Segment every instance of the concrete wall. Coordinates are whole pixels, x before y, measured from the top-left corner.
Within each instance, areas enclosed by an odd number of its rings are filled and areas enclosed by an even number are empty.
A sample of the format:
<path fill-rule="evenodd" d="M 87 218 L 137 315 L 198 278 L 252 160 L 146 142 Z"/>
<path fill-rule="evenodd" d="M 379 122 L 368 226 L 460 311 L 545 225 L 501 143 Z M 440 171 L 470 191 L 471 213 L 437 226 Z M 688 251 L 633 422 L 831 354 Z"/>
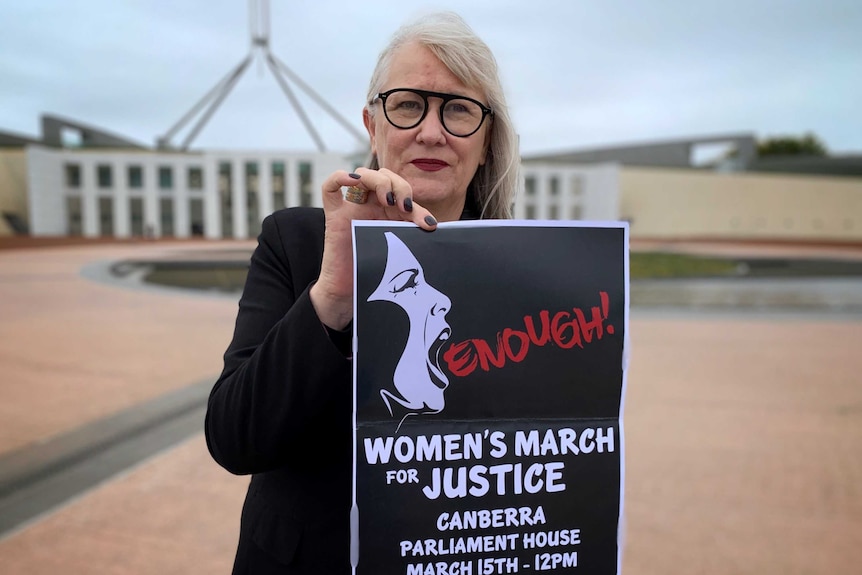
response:
<path fill-rule="evenodd" d="M 765 240 L 862 242 L 862 178 L 738 173 L 722 173 L 667 169 L 626 167 L 621 170 L 621 217 L 631 221 L 631 238 L 761 239 Z"/>
<path fill-rule="evenodd" d="M 84 148 L 143 149 L 143 146 L 124 137 L 109 133 L 105 130 L 68 119 L 45 114 L 41 116 L 42 136 L 42 141 L 45 145 L 53 147 L 63 147 L 65 144 L 63 140 L 63 131 L 67 129 L 76 133 L 80 138 L 79 147 Z"/>
<path fill-rule="evenodd" d="M 693 152 L 703 146 L 726 145 L 731 147 L 736 151 L 734 162 L 744 166 L 756 157 L 756 142 L 754 136 L 749 134 L 727 134 L 722 135 L 610 147 L 591 150 L 534 154 L 524 157 L 524 162 L 542 162 L 558 164 L 577 164 L 618 163 L 623 165 L 671 168 L 693 167 Z"/>
<path fill-rule="evenodd" d="M 0 150 L 0 214 L 7 212 L 15 214 L 26 222 L 28 215 L 26 154 L 23 149 L 13 149 L 11 150 Z M 4 219 L 0 216 L 0 235 L 9 235 L 13 233 Z"/>

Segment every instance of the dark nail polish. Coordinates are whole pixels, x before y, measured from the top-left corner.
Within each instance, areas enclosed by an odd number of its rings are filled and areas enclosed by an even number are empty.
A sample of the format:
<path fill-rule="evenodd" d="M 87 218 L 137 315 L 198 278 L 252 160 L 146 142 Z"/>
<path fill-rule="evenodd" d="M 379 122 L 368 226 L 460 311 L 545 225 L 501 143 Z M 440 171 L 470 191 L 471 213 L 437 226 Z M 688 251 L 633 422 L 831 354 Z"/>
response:
<path fill-rule="evenodd" d="M 359 179 L 362 177 L 358 174 L 354 173 L 350 173 L 348 174 L 351 178 L 355 179 Z"/>
<path fill-rule="evenodd" d="M 389 191 L 386 196 L 386 200 L 388 205 L 390 206 L 394 206 L 396 205 L 396 201 L 395 196 L 393 191 Z"/>
<path fill-rule="evenodd" d="M 412 212 L 413 210 L 413 203 L 411 197 L 406 197 L 403 202 L 405 212 Z"/>
<path fill-rule="evenodd" d="M 437 225 L 437 221 L 433 216 L 429 215 L 425 216 L 424 220 L 429 226 L 433 226 Z"/>

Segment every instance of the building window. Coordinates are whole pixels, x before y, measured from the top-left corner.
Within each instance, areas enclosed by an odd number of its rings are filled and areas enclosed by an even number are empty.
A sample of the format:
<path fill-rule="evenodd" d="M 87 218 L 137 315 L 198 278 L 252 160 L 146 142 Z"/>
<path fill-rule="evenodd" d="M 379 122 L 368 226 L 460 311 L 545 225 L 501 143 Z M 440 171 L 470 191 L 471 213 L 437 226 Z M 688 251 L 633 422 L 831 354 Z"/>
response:
<path fill-rule="evenodd" d="M 300 191 L 300 206 L 307 207 L 312 205 L 312 192 L 311 188 L 312 174 L 312 165 L 308 162 L 300 162 L 299 165 Z"/>
<path fill-rule="evenodd" d="M 534 176 L 529 176 L 525 178 L 525 189 L 526 195 L 530 196 L 534 196 L 536 193 L 536 182 Z"/>
<path fill-rule="evenodd" d="M 261 221 L 259 215 L 259 208 L 258 193 L 255 191 L 247 191 L 247 227 L 249 237 L 254 237 L 260 234 L 261 228 Z"/>
<path fill-rule="evenodd" d="M 577 204 L 570 206 L 570 219 L 575 220 L 580 220 L 582 216 L 582 212 L 580 204 Z"/>
<path fill-rule="evenodd" d="M 82 236 L 82 202 L 80 197 L 76 196 L 69 196 L 66 198 L 67 216 L 67 221 L 68 235 L 73 236 Z"/>
<path fill-rule="evenodd" d="M 127 173 L 128 179 L 128 187 L 132 189 L 139 189 L 143 187 L 143 171 L 141 166 L 137 165 L 133 165 L 128 167 Z"/>
<path fill-rule="evenodd" d="M 112 170 L 110 165 L 101 164 L 97 166 L 97 177 L 98 187 L 104 189 L 113 187 L 112 176 Z"/>
<path fill-rule="evenodd" d="M 549 179 L 549 183 L 550 193 L 553 196 L 557 196 L 559 193 L 559 178 L 555 176 Z"/>
<path fill-rule="evenodd" d="M 161 232 L 161 236 L 171 236 L 175 235 L 174 228 L 173 199 L 168 197 L 164 198 L 160 198 L 160 212 Z"/>
<path fill-rule="evenodd" d="M 158 170 L 159 188 L 163 190 L 168 190 L 173 189 L 173 169 L 169 166 L 161 166 Z"/>
<path fill-rule="evenodd" d="M 190 210 L 191 232 L 192 236 L 204 236 L 204 223 L 203 200 L 199 198 L 191 198 L 190 203 Z"/>
<path fill-rule="evenodd" d="M 65 180 L 67 188 L 80 188 L 81 184 L 81 169 L 79 164 L 65 164 Z"/>
<path fill-rule="evenodd" d="M 113 217 L 113 198 L 109 197 L 100 197 L 98 202 L 99 204 L 99 235 L 109 237 L 114 236 Z"/>
<path fill-rule="evenodd" d="M 222 225 L 222 233 L 223 237 L 233 237 L 232 195 L 232 165 L 228 162 L 221 162 L 219 165 L 218 180 Z"/>
<path fill-rule="evenodd" d="M 261 230 L 260 208 L 259 195 L 259 163 L 250 161 L 245 163 L 245 172 L 247 203 L 247 233 L 249 237 L 254 237 L 258 236 Z"/>
<path fill-rule="evenodd" d="M 535 219 L 536 217 L 536 209 L 534 205 L 527 205 L 525 208 L 525 218 L 528 219 Z"/>
<path fill-rule="evenodd" d="M 144 236 L 143 209 L 143 199 L 139 197 L 133 197 L 129 199 L 130 203 L 131 233 L 133 236 L 140 237 Z"/>
<path fill-rule="evenodd" d="M 246 191 L 250 193 L 258 191 L 258 164 L 255 162 L 246 162 L 245 167 Z"/>
<path fill-rule="evenodd" d="M 549 219 L 555 220 L 559 219 L 559 208 L 557 205 L 553 204 L 548 207 L 549 217 Z"/>
<path fill-rule="evenodd" d="M 198 190 L 203 189 L 203 171 L 201 167 L 188 167 L 188 189 Z"/>

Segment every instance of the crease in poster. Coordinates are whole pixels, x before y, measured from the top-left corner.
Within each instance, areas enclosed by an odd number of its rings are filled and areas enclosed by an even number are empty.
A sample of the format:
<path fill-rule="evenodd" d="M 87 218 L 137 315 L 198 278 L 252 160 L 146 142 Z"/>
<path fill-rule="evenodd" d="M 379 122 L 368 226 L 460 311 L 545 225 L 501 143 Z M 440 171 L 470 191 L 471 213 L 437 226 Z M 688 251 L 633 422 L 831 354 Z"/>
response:
<path fill-rule="evenodd" d="M 404 223 L 354 222 L 354 516 L 352 536 L 354 573 L 448 575 L 507 573 L 620 573 L 624 446 L 622 428 L 628 312 L 628 228 L 624 222 L 477 222 L 443 224 L 431 234 Z"/>

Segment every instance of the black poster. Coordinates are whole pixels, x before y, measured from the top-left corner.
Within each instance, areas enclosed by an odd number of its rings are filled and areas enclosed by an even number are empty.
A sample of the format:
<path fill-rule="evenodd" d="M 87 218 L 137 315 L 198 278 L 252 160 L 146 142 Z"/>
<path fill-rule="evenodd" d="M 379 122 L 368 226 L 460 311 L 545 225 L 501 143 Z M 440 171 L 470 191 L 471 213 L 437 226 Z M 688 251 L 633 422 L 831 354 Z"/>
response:
<path fill-rule="evenodd" d="M 625 223 L 483 221 L 443 224 L 432 234 L 410 225 L 355 222 L 354 421 L 354 503 L 353 550 L 354 572 L 365 575 L 487 575 L 501 573 L 562 573 L 615 574 L 620 571 L 624 449 L 622 427 L 628 312 L 628 230 Z"/>

